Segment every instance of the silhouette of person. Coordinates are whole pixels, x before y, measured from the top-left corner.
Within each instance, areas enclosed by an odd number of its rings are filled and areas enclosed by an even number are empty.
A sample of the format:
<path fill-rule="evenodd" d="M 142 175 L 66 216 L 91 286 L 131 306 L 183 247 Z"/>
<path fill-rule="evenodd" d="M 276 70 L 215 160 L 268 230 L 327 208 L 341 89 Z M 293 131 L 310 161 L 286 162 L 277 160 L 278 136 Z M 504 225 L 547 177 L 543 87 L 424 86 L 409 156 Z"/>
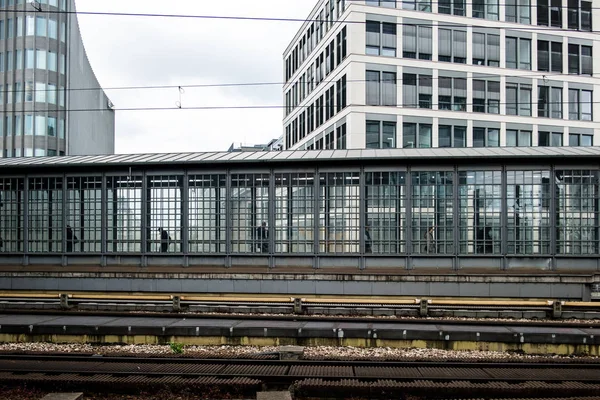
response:
<path fill-rule="evenodd" d="M 257 228 L 257 237 L 259 241 L 259 245 L 260 251 L 264 253 L 268 253 L 269 249 L 269 245 L 268 241 L 269 233 L 268 231 L 266 222 L 263 221 L 260 227 Z"/>
<path fill-rule="evenodd" d="M 0 236 L 0 249 L 4 248 L 3 247 L 3 240 L 1 234 Z M 3 206 L 2 198 L 1 196 L 1 192 L 0 195 L 0 208 L 4 207 Z"/>
<path fill-rule="evenodd" d="M 435 226 L 431 226 L 427 231 L 425 235 L 426 243 L 426 253 L 434 252 L 434 232 Z"/>
<path fill-rule="evenodd" d="M 67 244 L 66 252 L 70 253 L 73 252 L 73 245 L 79 242 L 78 238 L 77 237 L 74 233 L 70 225 L 66 225 L 66 246 Z"/>
<path fill-rule="evenodd" d="M 165 253 L 168 252 L 169 245 L 171 240 L 172 240 L 170 236 L 167 231 L 162 228 L 159 228 L 158 231 L 160 231 L 161 239 L 161 252 Z"/>
<path fill-rule="evenodd" d="M 370 227 L 367 223 L 367 225 L 365 225 L 365 253 L 372 253 L 372 240 L 370 232 Z"/>

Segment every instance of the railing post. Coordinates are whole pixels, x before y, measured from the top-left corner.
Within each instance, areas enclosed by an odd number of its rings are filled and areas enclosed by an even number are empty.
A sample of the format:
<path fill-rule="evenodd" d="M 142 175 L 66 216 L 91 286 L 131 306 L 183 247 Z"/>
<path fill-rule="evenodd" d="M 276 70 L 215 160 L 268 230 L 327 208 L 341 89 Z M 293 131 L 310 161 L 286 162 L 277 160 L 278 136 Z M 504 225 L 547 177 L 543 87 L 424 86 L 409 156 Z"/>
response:
<path fill-rule="evenodd" d="M 189 203 L 189 178 L 187 169 L 186 169 L 180 179 L 184 180 L 180 183 L 181 197 L 181 213 L 182 211 L 181 220 L 181 235 L 182 245 L 181 251 L 183 255 L 183 263 L 185 267 L 189 266 Z"/>
<path fill-rule="evenodd" d="M 269 247 L 269 268 L 274 268 L 275 266 L 274 253 L 275 255 L 275 238 L 276 234 L 275 217 L 275 179 L 274 170 L 270 168 L 269 173 L 268 203 L 268 221 L 269 233 L 268 237 Z"/>
<path fill-rule="evenodd" d="M 29 180 L 29 176 L 25 176 L 24 180 L 23 197 L 23 252 L 24 256 L 23 261 L 23 265 L 25 266 L 29 265 Z"/>
<path fill-rule="evenodd" d="M 368 222 L 366 214 L 366 190 L 365 177 L 364 166 L 361 166 L 359 174 L 359 243 L 360 262 L 359 266 L 360 270 L 364 270 L 366 267 L 366 255 L 365 238 L 366 226 Z M 371 249 L 373 249 L 373 245 L 371 242 Z"/>
<path fill-rule="evenodd" d="M 406 191 L 406 248 L 407 260 L 406 269 L 412 269 L 412 215 L 412 181 L 411 168 L 407 167 L 405 183 Z"/>
<path fill-rule="evenodd" d="M 107 266 L 107 252 L 108 248 L 107 244 L 108 238 L 108 215 L 107 217 L 108 209 L 107 205 L 108 199 L 107 192 L 106 175 L 103 173 L 101 177 L 101 196 L 100 194 L 101 202 L 101 266 Z"/>
<path fill-rule="evenodd" d="M 231 170 L 227 168 L 226 175 L 226 194 L 225 198 L 226 202 L 225 206 L 226 216 L 226 238 L 225 245 L 226 249 L 225 266 L 228 268 L 232 266 L 232 248 L 231 244 L 232 236 L 232 226 L 233 228 L 232 219 L 232 183 Z"/>
<path fill-rule="evenodd" d="M 319 230 L 320 223 L 319 219 L 320 215 L 320 202 L 319 204 L 320 196 L 320 176 L 319 169 L 315 167 L 314 178 L 314 190 L 313 223 L 313 239 L 314 247 L 313 252 L 315 256 L 313 264 L 313 268 L 316 269 L 320 268 L 319 256 L 320 252 L 319 240 L 320 228 Z"/>
<path fill-rule="evenodd" d="M 507 191 L 507 174 L 506 165 L 502 163 L 501 178 L 501 269 L 504 270 L 508 269 L 507 261 L 508 245 L 508 206 Z"/>

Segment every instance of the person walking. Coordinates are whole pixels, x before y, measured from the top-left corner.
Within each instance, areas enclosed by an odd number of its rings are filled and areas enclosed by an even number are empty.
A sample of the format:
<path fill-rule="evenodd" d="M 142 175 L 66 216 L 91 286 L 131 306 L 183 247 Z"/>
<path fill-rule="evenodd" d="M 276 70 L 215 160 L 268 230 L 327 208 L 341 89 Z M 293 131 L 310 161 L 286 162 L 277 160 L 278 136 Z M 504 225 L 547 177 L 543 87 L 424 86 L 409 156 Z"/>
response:
<path fill-rule="evenodd" d="M 263 221 L 260 227 L 257 228 L 257 238 L 259 241 L 259 246 L 260 252 L 264 253 L 268 253 L 269 251 L 269 245 L 268 241 L 269 235 L 266 222 Z"/>
<path fill-rule="evenodd" d="M 436 252 L 435 251 L 434 236 L 434 232 L 435 226 L 431 226 L 427 231 L 425 235 L 426 243 L 426 252 L 427 254 Z"/>
<path fill-rule="evenodd" d="M 68 253 L 72 253 L 73 251 L 73 245 L 79 242 L 78 238 L 77 237 L 74 233 L 70 225 L 66 225 L 66 252 Z"/>
<path fill-rule="evenodd" d="M 168 232 L 162 228 L 157 229 L 160 233 L 161 239 L 161 243 L 160 248 L 162 253 L 164 253 L 168 252 L 168 250 L 171 240 L 172 240 Z"/>
<path fill-rule="evenodd" d="M 367 225 L 365 225 L 365 253 L 372 253 L 372 240 L 370 232 L 370 227 L 367 223 Z"/>

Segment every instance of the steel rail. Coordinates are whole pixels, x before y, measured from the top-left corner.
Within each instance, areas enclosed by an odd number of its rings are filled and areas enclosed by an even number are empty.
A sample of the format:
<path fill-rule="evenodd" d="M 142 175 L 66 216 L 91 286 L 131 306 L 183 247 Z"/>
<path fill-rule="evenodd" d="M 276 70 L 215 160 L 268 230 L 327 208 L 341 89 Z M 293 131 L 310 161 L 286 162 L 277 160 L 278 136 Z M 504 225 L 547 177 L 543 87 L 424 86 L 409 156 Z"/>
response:
<path fill-rule="evenodd" d="M 587 364 L 471 363 L 459 362 L 444 363 L 424 362 L 348 361 L 262 360 L 234 359 L 167 359 L 124 357 L 83 357 L 39 356 L 0 356 L 0 371 L 5 372 L 25 371 L 29 373 L 71 373 L 88 374 L 104 372 L 116 376 L 120 375 L 171 376 L 189 377 L 208 376 L 225 378 L 246 377 L 268 380 L 272 378 L 294 380 L 308 378 L 346 379 L 350 378 L 363 380 L 390 379 L 405 381 L 416 381 L 423 380 L 446 381 L 464 380 L 475 381 L 508 381 L 512 382 L 533 381 L 561 382 L 565 381 L 592 382 L 600 383 L 600 365 Z M 195 366 L 198 371 L 191 371 Z"/>
<path fill-rule="evenodd" d="M 431 317 L 427 318 L 413 317 L 394 317 L 380 318 L 371 316 L 365 317 L 341 316 L 297 315 L 277 315 L 233 314 L 224 313 L 212 314 L 181 312 L 175 313 L 153 312 L 117 311 L 71 311 L 49 310 L 19 310 L 8 309 L 0 311 L 0 314 L 15 315 L 33 315 L 111 317 L 132 317 L 154 319 L 168 319 L 177 318 L 196 319 L 200 320 L 205 319 L 259 321 L 271 321 L 292 322 L 296 321 L 317 322 L 348 323 L 383 322 L 396 325 L 411 324 L 469 326 L 481 326 L 485 327 L 508 326 L 579 328 L 600 328 L 600 319 L 596 322 L 578 322 L 574 321 L 562 322 L 546 320 L 542 321 L 536 320 L 521 320 L 457 319 Z"/>

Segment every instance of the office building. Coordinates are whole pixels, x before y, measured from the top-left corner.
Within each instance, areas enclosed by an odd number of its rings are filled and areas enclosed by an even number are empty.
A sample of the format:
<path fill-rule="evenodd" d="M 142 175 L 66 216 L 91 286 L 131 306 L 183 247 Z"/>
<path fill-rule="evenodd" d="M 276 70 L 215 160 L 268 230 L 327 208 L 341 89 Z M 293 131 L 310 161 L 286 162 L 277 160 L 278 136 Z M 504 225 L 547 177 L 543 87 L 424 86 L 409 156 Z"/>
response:
<path fill-rule="evenodd" d="M 0 83 L 3 89 L 0 105 L 3 117 L 0 121 L 0 156 L 5 157 L 110 154 L 114 153 L 114 114 L 111 103 L 100 87 L 88 60 L 83 44 L 76 15 L 74 0 L 43 0 L 35 3 L 22 0 L 0 0 L 0 8 L 3 12 L 0 18 Z"/>
<path fill-rule="evenodd" d="M 320 0 L 284 53 L 285 83 L 284 149 L 445 148 L 559 146 L 592 146 L 600 144 L 600 128 L 596 120 L 600 112 L 598 101 L 600 62 L 597 56 L 600 52 L 597 37 L 600 3 L 581 0 L 410 0 L 400 1 L 378 0 Z"/>

